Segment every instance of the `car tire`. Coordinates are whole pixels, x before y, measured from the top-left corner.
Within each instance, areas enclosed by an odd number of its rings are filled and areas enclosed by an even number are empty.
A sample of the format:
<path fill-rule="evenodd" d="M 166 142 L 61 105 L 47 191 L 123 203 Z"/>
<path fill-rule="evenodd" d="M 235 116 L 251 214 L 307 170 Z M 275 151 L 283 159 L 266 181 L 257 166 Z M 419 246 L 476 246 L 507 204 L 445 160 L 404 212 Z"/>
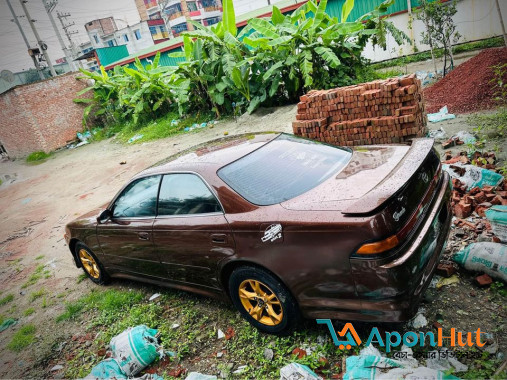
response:
<path fill-rule="evenodd" d="M 94 282 L 101 285 L 105 284 L 111 279 L 100 262 L 96 256 L 84 243 L 78 242 L 75 247 L 75 254 L 76 258 L 80 263 L 83 270 L 90 279 Z"/>
<path fill-rule="evenodd" d="M 300 321 L 300 315 L 299 308 L 295 299 L 282 282 L 277 278 L 267 271 L 257 267 L 247 266 L 236 268 L 229 277 L 229 293 L 233 303 L 245 319 L 255 327 L 263 332 L 276 335 L 288 335 L 296 328 Z"/>

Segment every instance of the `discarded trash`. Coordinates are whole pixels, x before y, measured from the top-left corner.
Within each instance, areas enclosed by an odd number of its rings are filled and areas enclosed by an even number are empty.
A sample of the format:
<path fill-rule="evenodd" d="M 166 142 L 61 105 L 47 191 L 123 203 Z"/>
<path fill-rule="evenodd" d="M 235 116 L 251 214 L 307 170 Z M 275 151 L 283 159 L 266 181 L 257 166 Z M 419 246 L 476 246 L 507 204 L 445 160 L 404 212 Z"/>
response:
<path fill-rule="evenodd" d="M 184 379 L 187 380 L 217 380 L 217 376 L 211 375 L 202 374 L 198 372 L 190 372 L 186 378 Z"/>
<path fill-rule="evenodd" d="M 436 113 L 427 114 L 428 121 L 433 122 L 439 122 L 445 120 L 457 118 L 454 114 L 450 114 L 449 115 L 447 106 L 444 106 Z"/>
<path fill-rule="evenodd" d="M 158 357 L 162 357 L 164 353 L 156 338 L 157 330 L 151 329 L 144 325 L 140 325 L 133 328 L 129 328 L 111 339 L 110 344 L 113 359 L 117 360 L 120 367 L 128 377 L 135 375 L 151 363 Z"/>
<path fill-rule="evenodd" d="M 224 136 L 227 136 L 229 134 L 226 130 L 226 132 L 224 132 Z"/>
<path fill-rule="evenodd" d="M 427 380 L 454 379 L 458 378 L 440 371 L 426 367 L 420 366 L 417 360 L 412 357 L 412 350 L 404 345 L 401 352 L 406 352 L 410 359 L 396 360 L 381 356 L 380 352 L 371 345 L 361 350 L 359 356 L 351 356 L 346 359 L 346 372 L 343 377 L 343 380 L 362 379 L 373 379 L 377 380 L 398 379 L 423 379 Z"/>
<path fill-rule="evenodd" d="M 128 162 L 125 161 L 122 161 L 118 164 L 123 165 L 124 165 Z"/>
<path fill-rule="evenodd" d="M 177 329 L 180 325 L 177 323 L 173 323 L 171 326 L 172 329 Z"/>
<path fill-rule="evenodd" d="M 414 319 L 412 321 L 412 325 L 415 329 L 419 329 L 423 327 L 427 326 L 428 323 L 426 318 L 425 317 L 422 313 L 418 313 Z"/>
<path fill-rule="evenodd" d="M 507 205 L 497 205 L 492 207 L 485 212 L 485 215 L 491 225 L 491 227 L 496 236 L 503 242 L 507 242 Z"/>
<path fill-rule="evenodd" d="M 444 286 L 455 284 L 460 282 L 459 277 L 456 275 L 454 275 L 448 278 L 443 278 L 438 281 L 436 285 L 436 288 L 439 289 L 443 287 Z"/>
<path fill-rule="evenodd" d="M 91 139 L 92 135 L 89 131 L 87 131 L 83 133 L 77 132 L 77 138 L 82 142 L 86 142 L 90 137 Z"/>
<path fill-rule="evenodd" d="M 62 365 L 58 364 L 54 366 L 53 366 L 50 371 L 53 372 L 58 371 L 64 368 Z"/>
<path fill-rule="evenodd" d="M 442 140 L 446 138 L 446 133 L 445 131 L 441 126 L 440 129 L 436 130 L 432 130 L 428 132 L 428 136 L 434 139 L 438 140 Z"/>
<path fill-rule="evenodd" d="M 218 339 L 222 339 L 226 337 L 225 336 L 224 332 L 220 329 L 218 329 L 217 337 Z"/>
<path fill-rule="evenodd" d="M 453 138 L 456 138 L 464 142 L 464 144 L 475 144 L 476 142 L 477 141 L 475 136 L 469 132 L 465 131 L 460 131 L 454 135 Z"/>
<path fill-rule="evenodd" d="M 234 372 L 233 370 L 233 374 L 240 374 L 244 372 L 247 368 L 247 365 L 243 365 L 239 366 Z"/>
<path fill-rule="evenodd" d="M 5 319 L 0 325 L 0 332 L 2 332 L 8 328 L 17 324 L 17 320 L 16 320 L 12 318 L 7 318 L 9 319 Z"/>
<path fill-rule="evenodd" d="M 152 295 L 149 299 L 149 301 L 152 301 L 156 299 L 162 295 L 158 293 L 156 293 Z"/>
<path fill-rule="evenodd" d="M 280 380 L 306 380 L 321 379 L 316 373 L 311 370 L 308 366 L 297 363 L 291 363 L 280 369 Z"/>
<path fill-rule="evenodd" d="M 31 198 L 26 198 L 21 201 L 21 202 L 23 205 L 28 204 L 31 200 Z"/>
<path fill-rule="evenodd" d="M 269 361 L 273 360 L 274 356 L 274 353 L 272 349 L 268 348 L 267 347 L 264 351 L 264 358 Z"/>
<path fill-rule="evenodd" d="M 128 141 L 129 144 L 142 138 L 143 138 L 144 135 L 140 134 L 139 134 L 137 135 L 136 135 L 130 138 Z"/>
<path fill-rule="evenodd" d="M 456 163 L 451 165 L 443 164 L 442 168 L 453 178 L 459 179 L 462 183 L 466 185 L 468 190 L 476 186 L 480 188 L 484 187 L 485 185 L 496 186 L 502 182 L 503 176 L 490 170 L 478 167 L 474 165 L 465 165 L 460 163 Z"/>
<path fill-rule="evenodd" d="M 107 359 L 100 362 L 100 363 L 93 367 L 89 375 L 83 379 L 110 379 L 114 378 L 119 380 L 120 379 L 127 379 L 127 376 L 123 372 L 118 363 L 113 359 Z"/>
<path fill-rule="evenodd" d="M 467 269 L 473 271 L 484 272 L 493 277 L 507 282 L 507 246 L 499 243 L 485 242 L 481 242 L 479 243 L 473 243 L 468 246 L 454 255 L 453 260 Z"/>
<path fill-rule="evenodd" d="M 450 351 L 445 347 L 437 351 L 432 351 L 428 353 L 428 357 L 426 360 L 426 365 L 428 368 L 440 371 L 447 371 L 454 367 L 454 372 L 463 372 L 468 371 L 468 366 L 460 362 L 455 358 L 453 356 Z M 430 354 L 434 352 L 434 355 Z"/>
<path fill-rule="evenodd" d="M 179 124 L 180 120 L 178 119 L 174 119 L 172 120 L 170 125 L 173 126 L 177 126 Z"/>

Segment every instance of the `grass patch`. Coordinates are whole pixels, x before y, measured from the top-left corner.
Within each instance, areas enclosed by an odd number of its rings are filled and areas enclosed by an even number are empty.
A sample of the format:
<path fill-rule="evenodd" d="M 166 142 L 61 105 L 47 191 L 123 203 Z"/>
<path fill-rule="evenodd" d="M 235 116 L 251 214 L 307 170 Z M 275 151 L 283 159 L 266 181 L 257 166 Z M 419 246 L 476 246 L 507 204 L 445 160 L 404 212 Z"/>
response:
<path fill-rule="evenodd" d="M 43 288 L 40 289 L 40 290 L 33 292 L 30 294 L 29 299 L 30 302 L 34 302 L 37 299 L 45 295 L 46 294 L 46 290 Z"/>
<path fill-rule="evenodd" d="M 14 295 L 13 294 L 9 294 L 4 297 L 0 299 L 0 306 L 2 306 L 14 300 Z"/>
<path fill-rule="evenodd" d="M 44 255 L 40 255 L 36 257 L 35 260 L 40 260 L 44 258 Z"/>
<path fill-rule="evenodd" d="M 51 156 L 51 154 L 50 153 L 46 153 L 42 151 L 37 151 L 29 154 L 26 159 L 27 162 L 35 162 L 45 160 Z"/>
<path fill-rule="evenodd" d="M 56 318 L 57 322 L 74 319 L 78 317 L 82 312 L 90 310 L 97 310 L 100 314 L 101 320 L 114 321 L 117 313 L 127 310 L 134 304 L 141 301 L 144 297 L 142 293 L 137 291 L 124 291 L 113 289 L 105 291 L 97 291 L 93 290 L 87 295 L 82 297 L 76 301 L 67 303 L 65 312 Z"/>
<path fill-rule="evenodd" d="M 120 126 L 107 127 L 103 131 L 95 133 L 94 140 L 110 137 L 111 134 L 117 133 L 117 139 L 122 142 L 126 143 L 135 136 L 139 135 L 143 135 L 143 137 L 131 143 L 139 143 L 164 138 L 185 132 L 184 129 L 193 125 L 214 120 L 214 113 L 210 113 L 198 114 L 181 119 L 177 113 L 171 112 L 160 118 L 149 122 L 136 124 L 130 123 Z M 173 120 L 178 120 L 177 125 L 172 124 Z"/>
<path fill-rule="evenodd" d="M 82 282 L 83 281 L 88 278 L 87 274 L 85 273 L 81 273 L 78 277 L 76 281 L 77 283 L 78 284 Z"/>
<path fill-rule="evenodd" d="M 23 314 L 25 317 L 28 316 L 33 315 L 31 314 L 35 313 L 35 309 L 31 307 L 27 309 L 26 309 Z"/>
<path fill-rule="evenodd" d="M 29 278 L 27 282 L 22 285 L 23 289 L 28 287 L 29 286 L 33 285 L 38 282 L 38 280 L 42 278 L 45 273 L 43 273 L 44 271 L 44 264 L 38 264 L 31 276 Z"/>
<path fill-rule="evenodd" d="M 401 57 L 386 61 L 371 64 L 370 66 L 374 69 L 378 69 L 406 65 L 410 63 L 423 61 L 431 59 L 431 53 L 428 51 Z M 495 37 L 484 40 L 460 44 L 453 47 L 453 54 L 463 53 L 464 52 L 494 47 L 500 47 L 504 45 L 503 38 L 501 37 Z M 443 49 L 437 49 L 433 52 L 435 53 L 435 58 L 439 58 L 443 56 Z"/>
<path fill-rule="evenodd" d="M 29 324 L 20 328 L 14 335 L 12 339 L 7 346 L 8 349 L 15 352 L 21 352 L 25 348 L 31 344 L 35 339 L 35 333 L 36 329 L 33 324 Z"/>

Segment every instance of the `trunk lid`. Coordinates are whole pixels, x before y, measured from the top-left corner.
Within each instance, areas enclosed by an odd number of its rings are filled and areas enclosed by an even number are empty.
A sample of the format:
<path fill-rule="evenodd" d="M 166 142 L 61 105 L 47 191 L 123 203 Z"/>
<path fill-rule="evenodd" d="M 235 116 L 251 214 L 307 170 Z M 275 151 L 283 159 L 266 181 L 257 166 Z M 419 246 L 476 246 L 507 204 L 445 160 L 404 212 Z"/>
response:
<path fill-rule="evenodd" d="M 439 157 L 433 150 L 433 139 L 414 139 L 411 146 L 397 145 L 362 147 L 355 148 L 353 155 L 348 165 L 339 173 L 313 189 L 295 198 L 281 203 L 284 208 L 292 210 L 325 211 L 340 211 L 347 216 L 364 216 L 371 215 L 382 209 L 388 208 L 392 210 L 392 217 L 397 223 L 406 220 L 411 215 L 416 207 L 420 204 L 432 185 L 440 165 Z"/>

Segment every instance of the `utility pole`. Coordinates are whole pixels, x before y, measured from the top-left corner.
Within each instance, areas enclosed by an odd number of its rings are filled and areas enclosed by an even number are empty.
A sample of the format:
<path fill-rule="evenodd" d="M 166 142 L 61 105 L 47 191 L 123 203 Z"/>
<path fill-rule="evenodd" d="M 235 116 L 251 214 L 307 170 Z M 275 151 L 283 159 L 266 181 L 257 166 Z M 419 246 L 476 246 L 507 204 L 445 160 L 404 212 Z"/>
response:
<path fill-rule="evenodd" d="M 78 52 L 74 43 L 71 37 L 71 35 L 79 33 L 79 32 L 74 30 L 74 31 L 68 30 L 71 26 L 75 25 L 75 22 L 65 24 L 64 19 L 65 19 L 70 16 L 70 13 L 62 13 L 57 11 L 57 16 L 61 24 L 65 34 L 69 42 L 73 56 L 79 55 L 78 54 Z M 77 61 L 76 64 L 77 66 Z"/>
<path fill-rule="evenodd" d="M 19 0 L 27 19 L 28 19 L 29 23 L 36 38 L 38 44 L 40 48 L 49 67 L 51 73 L 54 77 L 57 75 L 50 60 L 49 56 L 47 52 L 47 45 L 42 42 L 33 22 L 33 21 L 30 16 L 26 6 L 25 3 L 27 0 Z"/>
<path fill-rule="evenodd" d="M 507 36 L 504 23 L 503 20 L 500 7 L 499 2 L 498 0 L 495 0 L 498 13 L 500 20 L 505 46 L 507 46 Z"/>
<path fill-rule="evenodd" d="M 7 3 L 13 17 L 13 21 L 18 27 L 21 34 L 26 45 L 28 50 L 32 49 L 31 48 L 29 43 L 16 15 L 10 2 L 10 0 L 6 0 Z M 33 61 L 35 67 L 38 73 L 41 80 L 43 80 L 44 76 L 42 72 L 39 64 L 35 55 L 30 55 Z"/>
<path fill-rule="evenodd" d="M 73 58 L 66 47 L 59 30 L 52 15 L 52 12 L 57 4 L 59 0 L 53 0 L 50 2 L 45 0 L 41 0 L 44 6 L 49 17 L 50 21 L 59 41 L 61 47 L 65 55 L 71 71 L 73 71 L 76 69 L 73 60 Z"/>

